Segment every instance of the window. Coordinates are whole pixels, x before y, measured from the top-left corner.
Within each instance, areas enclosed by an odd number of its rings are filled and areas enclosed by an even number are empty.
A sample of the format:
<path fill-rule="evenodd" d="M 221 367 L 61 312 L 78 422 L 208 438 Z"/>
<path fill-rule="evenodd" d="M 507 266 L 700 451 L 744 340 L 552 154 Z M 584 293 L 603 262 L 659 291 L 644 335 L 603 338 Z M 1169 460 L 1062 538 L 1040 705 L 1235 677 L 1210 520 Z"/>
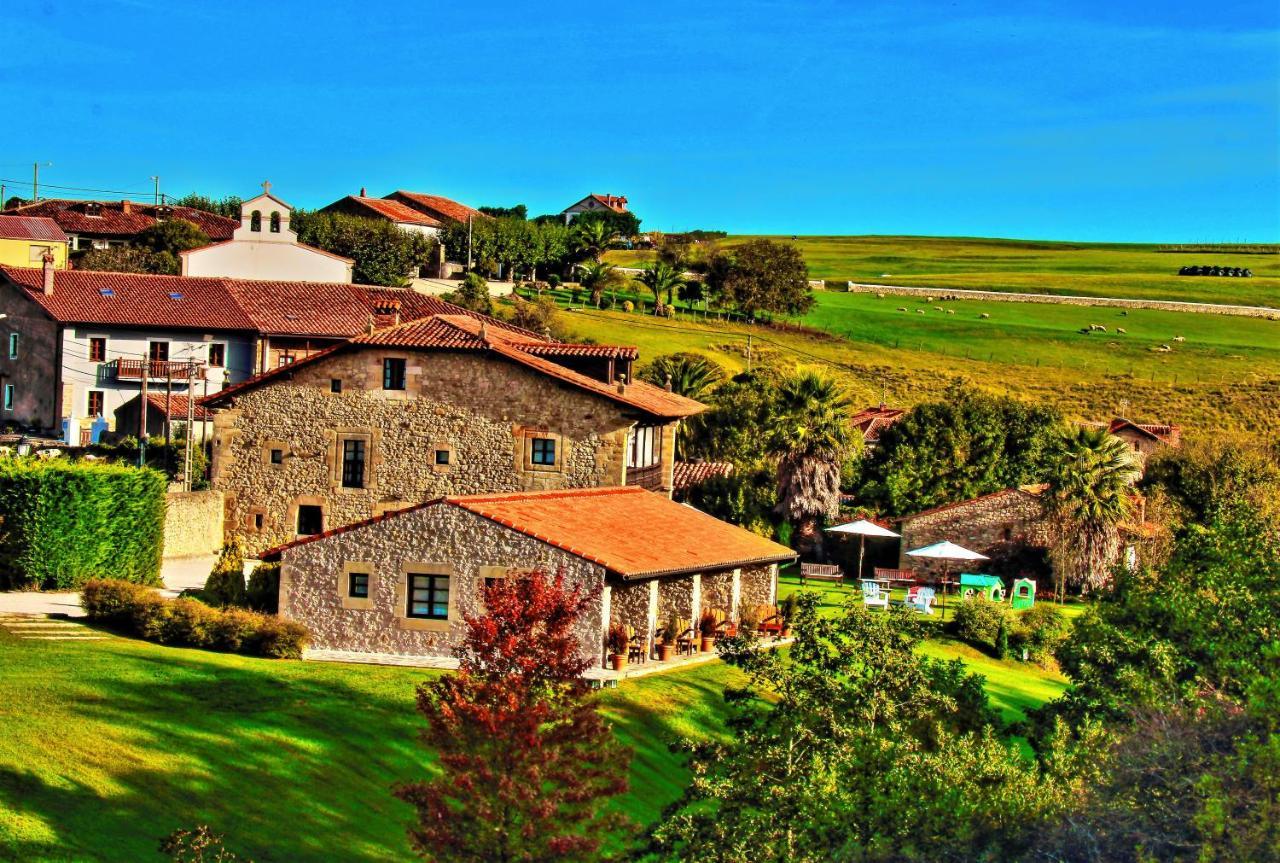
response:
<path fill-rule="evenodd" d="M 446 449 L 437 449 L 435 452 L 435 465 L 446 466 L 450 464 L 450 451 Z"/>
<path fill-rule="evenodd" d="M 12 411 L 14 404 L 14 385 L 10 384 L 6 384 L 4 387 L 3 398 L 3 409 L 6 411 Z"/>
<path fill-rule="evenodd" d="M 274 465 L 281 465 L 283 462 L 283 450 L 281 449 L 275 448 L 270 450 L 270 463 Z"/>
<path fill-rule="evenodd" d="M 631 432 L 627 467 L 632 468 L 642 468 L 654 466 L 659 463 L 661 451 L 661 428 L 656 426 L 636 426 Z"/>
<path fill-rule="evenodd" d="M 90 337 L 88 342 L 89 346 L 89 361 L 94 362 L 106 362 L 106 355 L 107 341 L 105 337 Z"/>
<path fill-rule="evenodd" d="M 302 505 L 297 506 L 297 533 L 301 536 L 315 535 L 323 532 L 323 518 L 322 507 L 318 505 Z"/>
<path fill-rule="evenodd" d="M 95 390 L 88 391 L 87 414 L 90 417 L 101 417 L 104 412 L 104 392 Z"/>
<path fill-rule="evenodd" d="M 331 393 L 342 393 L 342 379 L 331 379 Z"/>
<path fill-rule="evenodd" d="M 366 444 L 364 440 L 356 439 L 343 440 L 342 479 L 342 486 L 348 488 L 363 488 L 365 471 L 366 455 Z"/>
<path fill-rule="evenodd" d="M 19 350 L 20 334 L 15 332 L 9 334 L 8 343 L 8 356 L 10 359 L 14 359 L 18 358 Z"/>
<path fill-rule="evenodd" d="M 296 357 L 293 351 L 289 350 L 282 350 L 278 352 L 278 358 L 277 363 L 278 367 L 284 367 L 295 362 Z"/>
<path fill-rule="evenodd" d="M 211 367 L 220 368 L 225 366 L 226 356 L 226 345 L 221 343 L 213 343 L 209 345 L 208 360 L 208 365 Z"/>
<path fill-rule="evenodd" d="M 439 620 L 448 620 L 449 586 L 449 577 L 445 575 L 431 575 L 409 574 L 408 579 L 409 583 L 407 617 L 412 618 Z"/>
<path fill-rule="evenodd" d="M 250 232 L 261 232 L 262 224 L 262 219 L 260 211 L 256 210 L 251 212 L 250 223 Z"/>
<path fill-rule="evenodd" d="M 369 597 L 369 573 L 363 572 L 351 571 L 348 575 L 348 594 L 349 598 L 366 599 Z"/>
<path fill-rule="evenodd" d="M 48 246 L 32 245 L 29 248 L 29 262 L 36 264 L 43 264 L 43 257 L 46 252 L 52 252 L 52 247 Z"/>
<path fill-rule="evenodd" d="M 264 514 L 259 512 L 254 514 L 254 528 L 260 531 L 263 529 L 264 523 Z"/>
<path fill-rule="evenodd" d="M 385 358 L 383 364 L 383 390 L 405 390 L 405 369 L 406 363 L 405 359 Z"/>
<path fill-rule="evenodd" d="M 149 343 L 149 356 L 152 361 L 167 361 L 169 358 L 169 344 L 166 340 L 165 342 L 158 341 Z"/>
<path fill-rule="evenodd" d="M 273 211 L 270 217 L 270 233 L 281 233 L 281 217 L 279 211 Z"/>
<path fill-rule="evenodd" d="M 552 438 L 532 438 L 530 442 L 531 447 L 530 458 L 532 464 L 543 466 L 554 466 L 556 462 L 556 441 Z"/>

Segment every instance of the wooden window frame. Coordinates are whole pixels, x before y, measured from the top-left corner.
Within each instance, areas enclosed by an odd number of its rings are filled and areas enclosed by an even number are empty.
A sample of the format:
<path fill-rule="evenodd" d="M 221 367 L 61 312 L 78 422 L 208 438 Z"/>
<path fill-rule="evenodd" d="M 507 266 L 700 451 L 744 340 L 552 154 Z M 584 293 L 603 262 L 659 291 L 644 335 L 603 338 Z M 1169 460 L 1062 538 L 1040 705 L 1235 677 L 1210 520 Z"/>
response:
<path fill-rule="evenodd" d="M 227 343 L 215 342 L 209 345 L 208 364 L 210 368 L 226 368 Z M 215 349 L 220 349 L 220 359 L 215 362 L 214 357 Z"/>
<path fill-rule="evenodd" d="M 460 618 L 457 606 L 460 583 L 456 569 L 449 564 L 429 561 L 404 561 L 395 587 L 395 613 L 400 629 L 409 631 L 443 633 L 449 633 Z M 411 595 L 412 576 L 443 576 L 449 578 L 447 606 L 448 613 L 446 618 L 409 617 Z"/>
<path fill-rule="evenodd" d="M 407 390 L 407 359 L 398 357 L 384 357 L 382 364 L 382 391 L 402 392 Z M 398 377 L 391 371 L 396 368 L 394 364 L 398 364 Z M 398 382 L 398 387 L 393 385 Z"/>
<path fill-rule="evenodd" d="M 101 390 L 89 389 L 86 394 L 86 416 L 92 418 L 104 416 L 105 410 L 105 391 Z M 97 412 L 94 411 L 94 397 L 97 396 L 99 403 Z"/>
<path fill-rule="evenodd" d="M 89 362 L 95 362 L 99 363 L 106 362 L 108 347 L 108 338 L 105 336 L 90 336 L 88 339 L 88 358 Z M 100 351 L 94 349 L 100 347 Z"/>

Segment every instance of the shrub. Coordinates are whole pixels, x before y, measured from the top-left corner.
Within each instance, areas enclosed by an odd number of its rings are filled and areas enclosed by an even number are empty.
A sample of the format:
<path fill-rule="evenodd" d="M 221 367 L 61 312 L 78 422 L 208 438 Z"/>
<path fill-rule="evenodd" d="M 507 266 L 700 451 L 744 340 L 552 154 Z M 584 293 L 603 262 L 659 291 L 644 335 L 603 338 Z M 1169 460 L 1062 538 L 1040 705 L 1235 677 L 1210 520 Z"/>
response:
<path fill-rule="evenodd" d="M 250 576 L 246 593 L 247 606 L 254 611 L 270 614 L 277 614 L 280 573 L 280 563 L 259 563 L 254 569 Z"/>
<path fill-rule="evenodd" d="M 1002 626 L 1008 627 L 1009 610 L 1005 605 L 988 601 L 983 598 L 964 599 L 955 612 L 953 623 L 957 636 L 967 642 L 981 648 L 995 648 L 999 632 Z"/>
<path fill-rule="evenodd" d="M 622 303 L 622 308 L 625 313 L 632 313 L 635 309 L 635 305 L 631 300 L 627 300 Z"/>
<path fill-rule="evenodd" d="M 0 561 L 0 588 L 80 589 L 89 579 L 107 576 L 141 584 L 158 584 L 163 547 L 166 477 L 150 469 L 87 462 L 23 459 L 0 459 Z"/>
<path fill-rule="evenodd" d="M 90 580 L 82 591 L 82 606 L 91 620 L 113 625 L 147 639 L 161 643 L 198 647 L 212 647 L 224 650 L 274 658 L 300 658 L 309 637 L 307 629 L 298 623 L 237 608 L 217 609 L 191 598 L 167 599 L 154 590 L 119 580 Z"/>
<path fill-rule="evenodd" d="M 235 606 L 246 607 L 248 603 L 243 572 L 244 566 L 242 554 L 238 543 L 233 541 L 224 546 L 216 563 L 205 585 L 203 596 L 210 604 L 222 607 Z"/>
<path fill-rule="evenodd" d="M 1058 645 L 1066 639 L 1069 629 L 1067 622 L 1060 610 L 1046 603 L 1039 603 L 1016 617 L 1010 636 L 1010 648 L 1019 656 L 1025 648 L 1028 658 L 1040 664 L 1049 664 L 1053 662 L 1053 655 Z"/>

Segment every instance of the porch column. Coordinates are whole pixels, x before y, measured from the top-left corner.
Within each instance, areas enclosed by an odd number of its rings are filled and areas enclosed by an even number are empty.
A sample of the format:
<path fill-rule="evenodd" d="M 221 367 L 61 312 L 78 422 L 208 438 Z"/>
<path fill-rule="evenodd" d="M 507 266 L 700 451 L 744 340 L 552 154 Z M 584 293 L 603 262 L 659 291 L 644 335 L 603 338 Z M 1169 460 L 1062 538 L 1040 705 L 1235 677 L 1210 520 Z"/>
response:
<path fill-rule="evenodd" d="M 770 605 L 777 605 L 778 574 L 780 570 L 777 563 L 771 565 L 769 570 L 770 578 Z"/>
<path fill-rule="evenodd" d="M 701 610 L 701 574 L 697 573 L 692 576 L 691 597 L 691 604 L 692 624 L 696 627 L 700 618 Z"/>
<path fill-rule="evenodd" d="M 732 572 L 730 608 L 730 617 L 736 624 L 740 619 L 739 609 L 741 600 L 741 568 L 735 568 Z"/>
<path fill-rule="evenodd" d="M 607 634 L 611 625 L 611 586 L 606 582 L 603 587 L 601 593 L 601 622 L 600 631 L 598 635 L 598 647 L 601 651 L 606 650 L 605 643 Z"/>
<path fill-rule="evenodd" d="M 657 579 L 651 579 L 649 583 L 649 598 L 647 622 L 646 645 L 651 648 L 653 636 L 657 626 L 659 605 L 659 584 Z"/>

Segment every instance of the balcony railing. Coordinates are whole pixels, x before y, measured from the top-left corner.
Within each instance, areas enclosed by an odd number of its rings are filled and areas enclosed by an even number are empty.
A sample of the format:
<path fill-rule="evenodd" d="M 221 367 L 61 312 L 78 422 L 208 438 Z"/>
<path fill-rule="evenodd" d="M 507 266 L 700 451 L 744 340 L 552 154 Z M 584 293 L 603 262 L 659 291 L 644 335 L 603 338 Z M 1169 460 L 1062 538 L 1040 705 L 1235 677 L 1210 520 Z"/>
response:
<path fill-rule="evenodd" d="M 626 475 L 626 486 L 638 486 L 652 491 L 660 490 L 663 486 L 663 469 L 661 463 L 651 466 L 642 468 L 628 467 Z"/>
<path fill-rule="evenodd" d="M 189 377 L 197 381 L 205 381 L 205 371 L 202 363 L 152 360 L 148 361 L 119 358 L 104 364 L 104 369 L 108 375 L 120 380 L 131 381 L 141 381 L 145 368 L 148 381 L 160 381 L 171 380 L 175 382 L 186 381 Z"/>

